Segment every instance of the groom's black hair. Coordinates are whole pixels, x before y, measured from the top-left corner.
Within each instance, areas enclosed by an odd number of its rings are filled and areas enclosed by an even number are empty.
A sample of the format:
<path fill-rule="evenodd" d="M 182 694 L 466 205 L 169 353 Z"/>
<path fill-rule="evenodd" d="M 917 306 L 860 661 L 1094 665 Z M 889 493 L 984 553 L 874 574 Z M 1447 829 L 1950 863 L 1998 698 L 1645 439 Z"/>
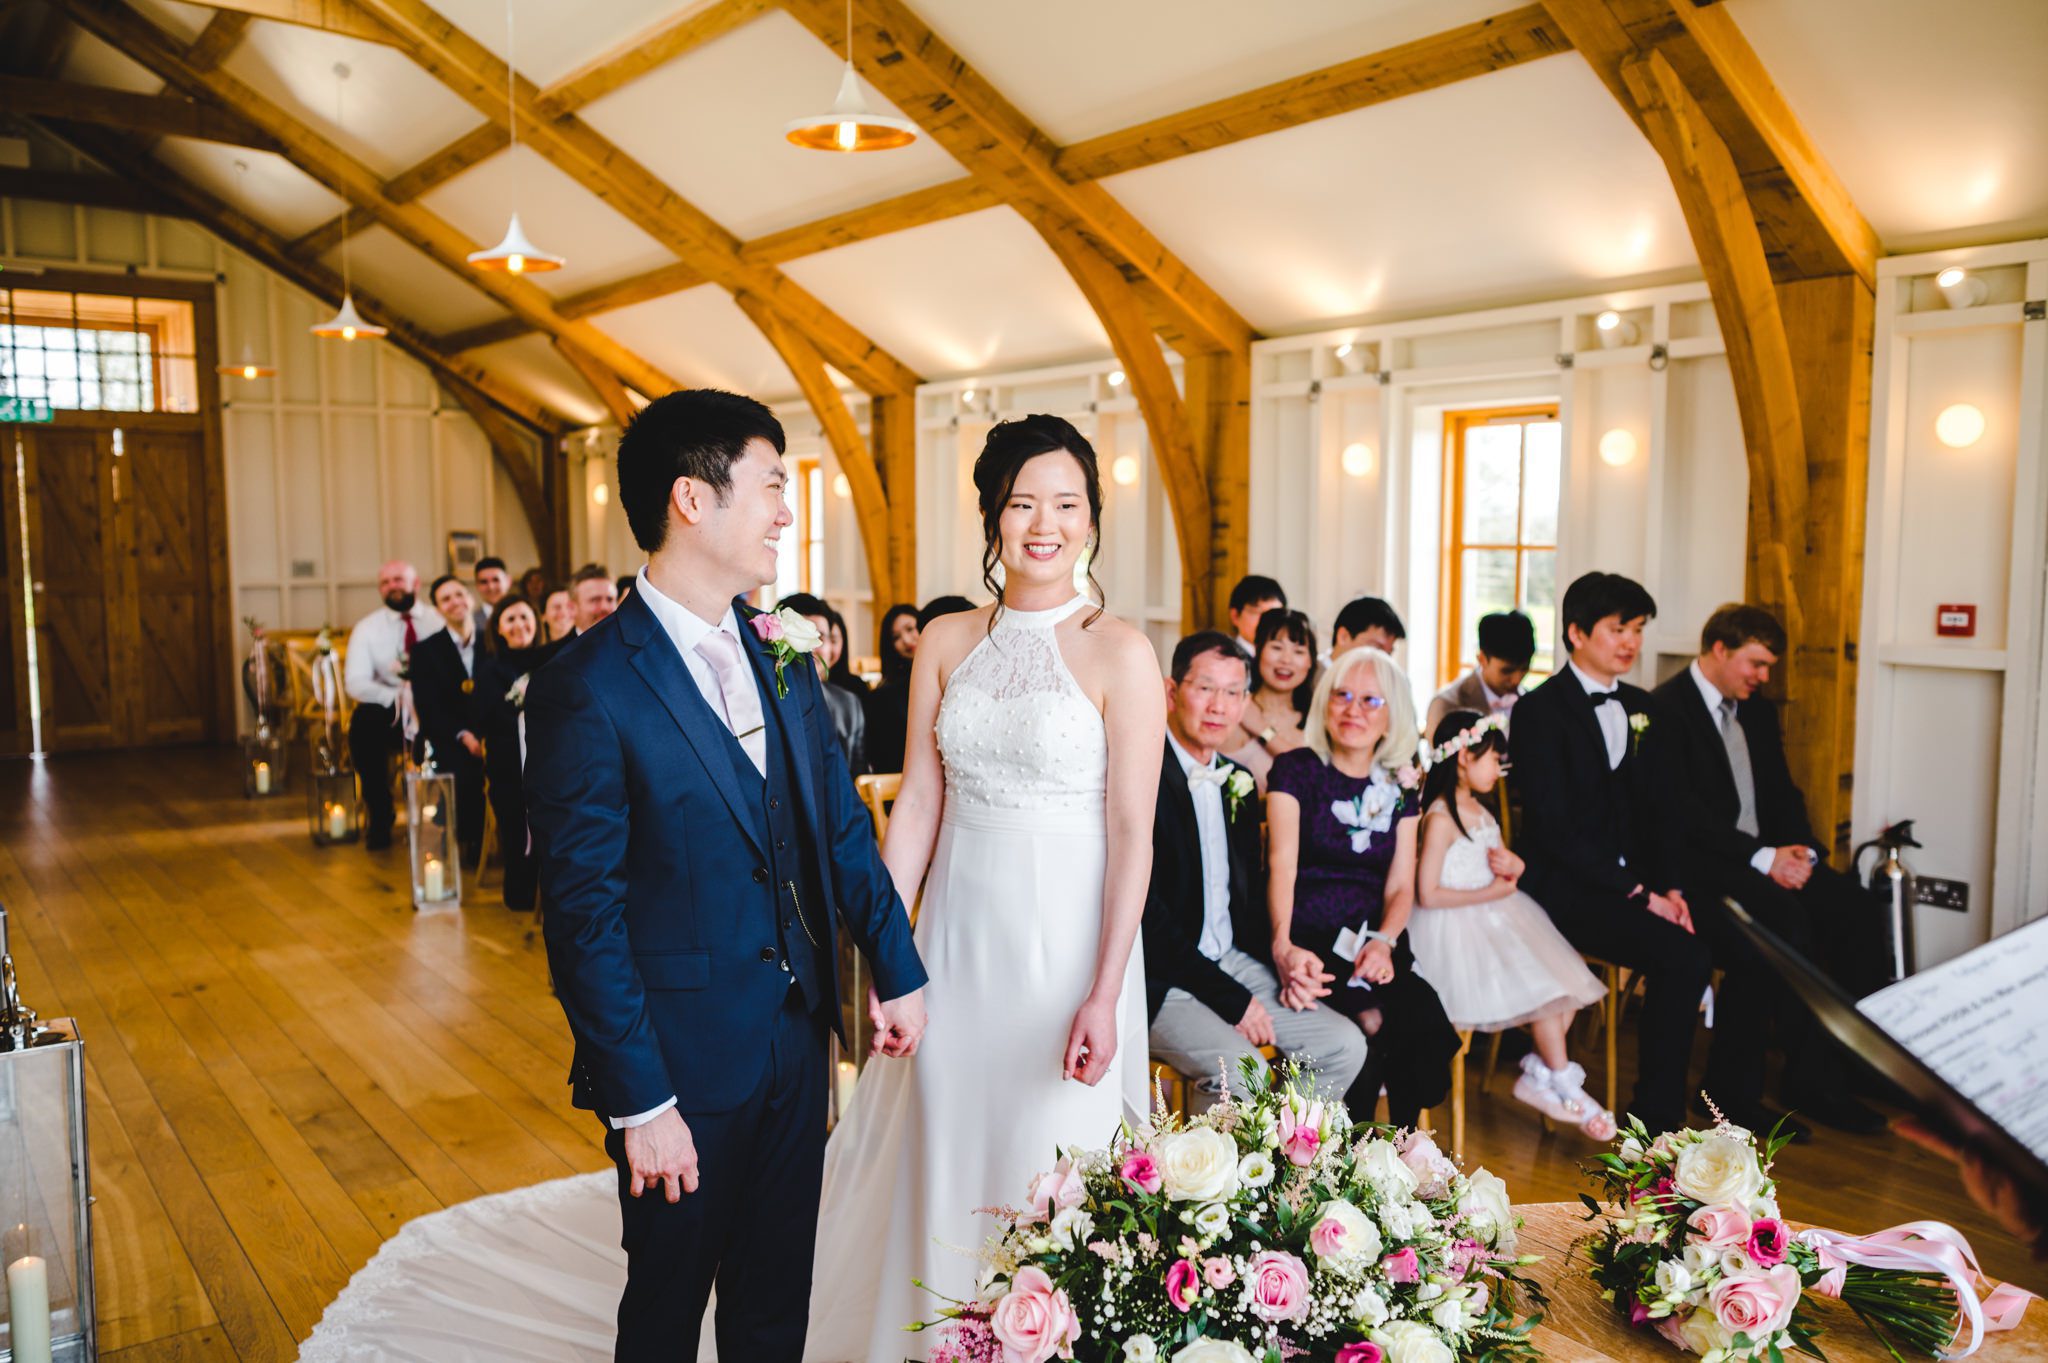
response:
<path fill-rule="evenodd" d="M 676 391 L 657 399 L 636 416 L 618 443 L 617 480 L 620 498 L 638 547 L 650 554 L 662 548 L 667 535 L 669 499 L 677 479 L 687 477 L 707 484 L 722 506 L 732 487 L 731 468 L 754 437 L 767 440 L 780 455 L 786 449 L 783 427 L 768 407 L 752 398 L 718 390 L 698 389 Z"/>

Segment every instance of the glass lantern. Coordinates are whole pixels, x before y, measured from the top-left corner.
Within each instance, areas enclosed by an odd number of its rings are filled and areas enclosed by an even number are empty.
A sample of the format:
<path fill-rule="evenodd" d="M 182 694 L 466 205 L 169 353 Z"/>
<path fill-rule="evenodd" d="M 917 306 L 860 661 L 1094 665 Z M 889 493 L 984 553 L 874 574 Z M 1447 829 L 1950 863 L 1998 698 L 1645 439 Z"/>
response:
<path fill-rule="evenodd" d="M 456 791 L 454 775 L 438 771 L 431 763 L 406 774 L 407 811 L 414 907 L 422 911 L 460 908 L 460 861 L 454 836 Z"/>
<path fill-rule="evenodd" d="M 266 724 L 260 722 L 255 731 L 243 741 L 244 753 L 245 796 L 249 798 L 266 798 L 283 792 L 286 769 L 286 750 L 282 738 Z"/>
<path fill-rule="evenodd" d="M 308 781 L 308 807 L 309 829 L 314 845 L 323 846 L 355 842 L 361 833 L 355 776 L 352 771 L 342 769 L 323 771 L 316 768 Z"/>

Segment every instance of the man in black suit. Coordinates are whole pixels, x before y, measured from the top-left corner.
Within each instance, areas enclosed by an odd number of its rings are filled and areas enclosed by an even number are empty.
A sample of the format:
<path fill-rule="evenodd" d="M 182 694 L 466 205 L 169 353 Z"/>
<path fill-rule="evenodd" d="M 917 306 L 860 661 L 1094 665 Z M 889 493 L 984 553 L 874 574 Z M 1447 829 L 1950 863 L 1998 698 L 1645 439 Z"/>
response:
<path fill-rule="evenodd" d="M 1595 572 L 1571 583 L 1560 606 L 1568 664 L 1516 703 L 1513 724 L 1514 771 L 1524 810 L 1515 845 L 1527 864 L 1522 883 L 1577 949 L 1641 973 L 1647 983 L 1639 1033 L 1637 1084 L 1628 1108 L 1654 1132 L 1683 1126 L 1687 1071 L 1699 1004 L 1712 972 L 1709 947 L 1697 936 L 1655 770 L 1649 694 L 1620 680 L 1640 655 L 1645 624 L 1655 613 L 1655 602 L 1641 585 L 1623 576 Z"/>
<path fill-rule="evenodd" d="M 465 861 L 473 864 L 481 848 L 484 809 L 483 746 L 473 714 L 474 673 L 477 650 L 483 646 L 468 587 L 455 575 L 444 575 L 431 584 L 430 599 L 447 627 L 422 640 L 412 654 L 410 677 L 422 735 L 430 745 L 434 763 L 441 771 L 452 772 L 456 780 L 456 838 Z"/>
<path fill-rule="evenodd" d="M 1855 882 L 1828 869 L 1787 762 L 1775 703 L 1757 694 L 1788 647 L 1781 622 L 1761 607 L 1731 603 L 1716 610 L 1704 625 L 1699 657 L 1653 692 L 1656 720 L 1664 726 L 1667 778 L 1684 847 L 1687 881 L 1717 904 L 1729 895 L 1797 948 L 1827 955 L 1839 973 L 1855 974 L 1850 953 L 1873 940 L 1867 900 Z M 1725 977 L 1717 1003 L 1717 1029 L 1726 1031 L 1729 1057 L 1739 1048 L 1760 1055 L 1772 1016 L 1778 1017 L 1786 1058 L 1780 1093 L 1804 1114 L 1838 1128 L 1866 1133 L 1881 1129 L 1883 1118 L 1848 1095 L 1844 1056 L 1825 1037 L 1793 991 L 1774 976 L 1738 933 L 1715 939 Z M 1763 1073 L 1756 1063 L 1726 1066 L 1719 1045 L 1705 1077 L 1705 1090 L 1730 1111 L 1758 1107 Z"/>
<path fill-rule="evenodd" d="M 1250 655 L 1221 631 L 1202 631 L 1179 642 L 1167 683 L 1168 727 L 1153 830 L 1154 852 L 1143 926 L 1152 1055 L 1189 1078 L 1192 1108 L 1204 1111 L 1221 1096 L 1224 1077 L 1239 1086 L 1241 1061 L 1249 1056 L 1264 1066 L 1258 1047 L 1272 1044 L 1311 1067 L 1322 1092 L 1343 1094 L 1365 1063 L 1366 1039 L 1355 1023 L 1319 1002 L 1299 1011 L 1282 1006 L 1278 979 L 1264 953 L 1272 935 L 1265 907 L 1259 804 L 1250 772 L 1222 757 L 1217 748 L 1235 732 L 1247 699 L 1252 667 Z"/>

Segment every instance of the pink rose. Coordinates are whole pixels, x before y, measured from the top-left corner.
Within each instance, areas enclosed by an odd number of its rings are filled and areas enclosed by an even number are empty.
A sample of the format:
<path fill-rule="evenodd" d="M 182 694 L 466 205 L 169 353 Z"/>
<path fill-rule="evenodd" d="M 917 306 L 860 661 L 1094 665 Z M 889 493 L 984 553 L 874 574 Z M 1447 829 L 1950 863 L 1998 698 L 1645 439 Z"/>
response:
<path fill-rule="evenodd" d="M 1800 1299 L 1801 1287 L 1798 1273 L 1791 1265 L 1782 1263 L 1761 1273 L 1746 1273 L 1723 1278 L 1709 1293 L 1709 1304 L 1722 1325 L 1732 1333 L 1744 1333 L 1754 1341 L 1761 1341 L 1787 1326 Z"/>
<path fill-rule="evenodd" d="M 1250 1310 L 1253 1315 L 1270 1323 L 1299 1320 L 1305 1316 L 1309 1305 L 1309 1275 L 1303 1261 L 1289 1252 L 1278 1250 L 1266 1250 L 1255 1256 L 1247 1268 L 1247 1280 L 1250 1290 Z"/>
<path fill-rule="evenodd" d="M 750 622 L 758 638 L 766 642 L 774 642 L 783 638 L 784 634 L 782 623 L 776 614 L 769 612 L 763 612 L 752 617 Z"/>
<path fill-rule="evenodd" d="M 1182 1259 L 1175 1262 L 1168 1270 L 1165 1281 L 1166 1291 L 1172 1305 L 1183 1313 L 1188 1312 L 1200 1295 L 1200 1273 L 1195 1263 L 1188 1259 Z"/>
<path fill-rule="evenodd" d="M 1320 1127 L 1323 1115 L 1321 1102 L 1310 1103 L 1306 1110 L 1298 1116 L 1291 1106 L 1282 1107 L 1279 1115 L 1278 1132 L 1281 1150 L 1289 1161 L 1298 1167 L 1305 1167 L 1312 1163 L 1321 1142 Z"/>
<path fill-rule="evenodd" d="M 1383 1363 L 1383 1352 L 1379 1345 L 1366 1341 L 1358 1341 L 1342 1346 L 1337 1352 L 1334 1363 Z"/>
<path fill-rule="evenodd" d="M 1020 1269 L 1013 1279 L 1010 1290 L 994 1307 L 991 1316 L 991 1329 L 1011 1363 L 1041 1363 L 1056 1355 L 1071 1359 L 1073 1346 L 1080 1336 L 1080 1323 L 1065 1291 L 1055 1289 L 1050 1278 L 1039 1267 L 1031 1266 Z"/>
<path fill-rule="evenodd" d="M 1317 1222 L 1310 1233 L 1310 1245 L 1319 1258 L 1327 1260 L 1342 1256 L 1351 1237 L 1351 1227 L 1341 1217 L 1326 1215 Z"/>
<path fill-rule="evenodd" d="M 1134 1191 L 1149 1194 L 1156 1194 L 1162 1186 L 1163 1180 L 1154 1158 L 1148 1153 L 1141 1151 L 1132 1151 L 1124 1160 L 1119 1170 L 1119 1178 Z"/>
<path fill-rule="evenodd" d="M 1203 1278 L 1211 1288 L 1221 1290 L 1229 1287 L 1235 1280 L 1235 1271 L 1227 1259 L 1213 1256 L 1202 1263 Z"/>
<path fill-rule="evenodd" d="M 1783 1222 L 1766 1216 L 1754 1222 L 1747 1246 L 1750 1257 L 1762 1266 L 1773 1267 L 1783 1262 L 1787 1253 L 1789 1237 Z"/>
<path fill-rule="evenodd" d="M 1732 1204 L 1701 1207 L 1687 1219 L 1694 1238 L 1715 1249 L 1740 1248 L 1748 1242 L 1751 1231 L 1751 1222 L 1745 1210 Z"/>
<path fill-rule="evenodd" d="M 1028 1197 L 1034 1220 L 1046 1220 L 1060 1210 L 1081 1205 L 1085 1195 L 1085 1180 L 1070 1158 L 1063 1158 L 1053 1171 L 1038 1175 L 1031 1184 Z"/>
<path fill-rule="evenodd" d="M 1456 1172 L 1455 1166 L 1443 1156 L 1442 1152 L 1427 1132 L 1413 1131 L 1399 1145 L 1401 1161 L 1415 1177 L 1418 1195 L 1431 1196 L 1442 1191 L 1450 1175 Z"/>
<path fill-rule="evenodd" d="M 1380 1263 L 1389 1281 L 1396 1284 L 1416 1284 L 1421 1276 L 1417 1251 L 1411 1246 L 1386 1256 Z"/>

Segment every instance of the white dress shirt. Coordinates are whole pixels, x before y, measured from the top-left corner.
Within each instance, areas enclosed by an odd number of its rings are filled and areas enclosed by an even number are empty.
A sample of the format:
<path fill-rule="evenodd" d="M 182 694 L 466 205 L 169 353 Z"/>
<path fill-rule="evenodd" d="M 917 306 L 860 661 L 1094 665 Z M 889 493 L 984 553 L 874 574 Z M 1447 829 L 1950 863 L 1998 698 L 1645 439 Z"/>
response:
<path fill-rule="evenodd" d="M 352 627 L 347 643 L 344 681 L 346 692 L 358 703 L 395 707 L 404 679 L 399 676 L 399 658 L 404 649 L 404 615 L 382 604 Z M 417 642 L 444 628 L 446 624 L 432 607 L 416 601 L 411 613 Z"/>
<path fill-rule="evenodd" d="M 1739 719 L 1726 717 L 1722 708 L 1725 697 L 1705 676 L 1695 660 L 1688 665 L 1688 671 L 1699 692 L 1717 732 L 1722 730 L 1724 723 L 1739 723 Z M 1759 872 L 1768 875 L 1775 861 L 1776 849 L 1767 846 L 1759 848 L 1750 860 L 1750 865 Z"/>
<path fill-rule="evenodd" d="M 1597 706 L 1596 717 L 1606 742 L 1610 770 L 1617 769 L 1627 752 L 1628 728 L 1628 715 L 1617 695 L 1614 703 Z M 1567 665 L 1589 696 L 1614 695 L 1618 692 L 1618 681 L 1611 681 L 1603 685 L 1596 682 L 1573 662 L 1568 661 Z"/>
<path fill-rule="evenodd" d="M 1218 961 L 1235 944 L 1230 909 L 1230 885 L 1227 816 L 1221 784 L 1205 780 L 1190 783 L 1190 793 L 1195 810 L 1200 846 L 1204 884 L 1203 927 L 1197 947 L 1205 957 Z M 1184 774 L 1193 772 L 1198 764 L 1170 732 L 1167 739 Z M 1220 765 L 1220 759 L 1212 758 L 1211 767 Z"/>

